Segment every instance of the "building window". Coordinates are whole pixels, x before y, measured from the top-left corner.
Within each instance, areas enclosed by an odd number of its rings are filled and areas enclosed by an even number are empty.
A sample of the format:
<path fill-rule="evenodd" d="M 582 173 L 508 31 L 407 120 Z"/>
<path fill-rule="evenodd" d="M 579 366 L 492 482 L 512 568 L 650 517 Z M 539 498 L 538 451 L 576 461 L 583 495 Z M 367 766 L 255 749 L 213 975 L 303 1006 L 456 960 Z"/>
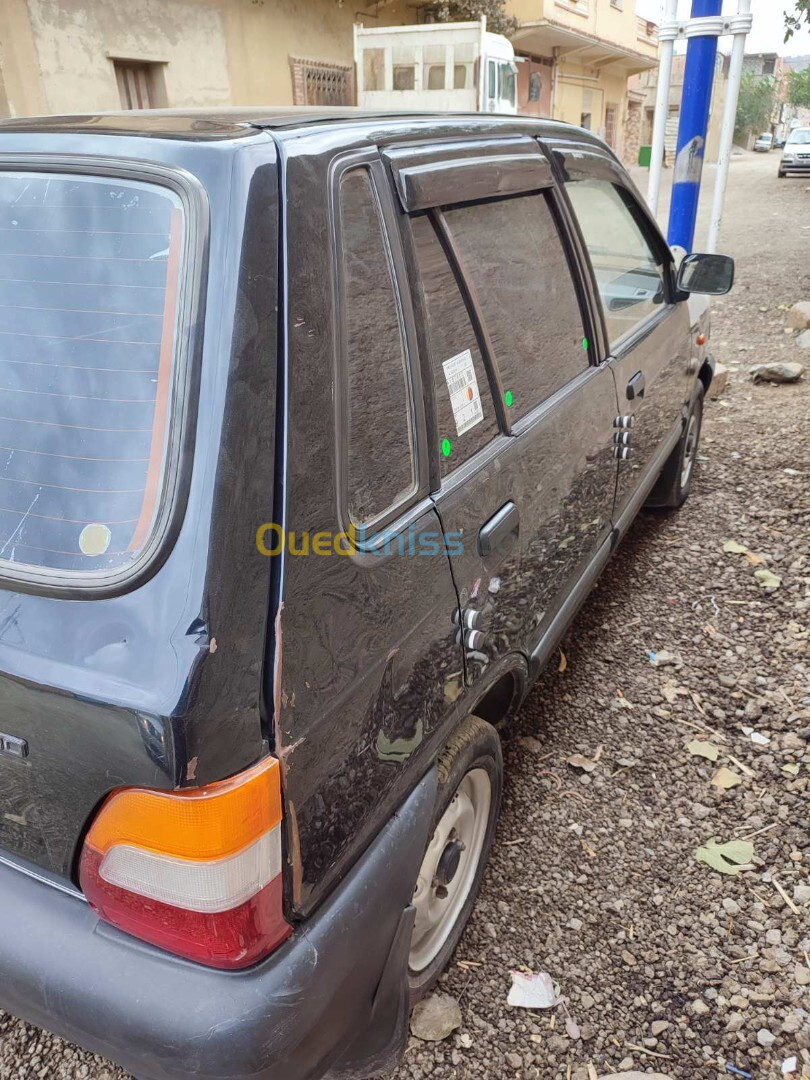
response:
<path fill-rule="evenodd" d="M 119 92 L 121 107 L 126 110 L 135 110 L 165 107 L 167 104 L 163 74 L 164 64 L 156 62 L 139 62 L 115 59 L 113 63 Z"/>
<path fill-rule="evenodd" d="M 774 75 L 775 73 L 776 62 L 775 59 L 768 59 L 763 61 L 763 75 Z"/>
<path fill-rule="evenodd" d="M 528 100 L 531 102 L 539 102 L 541 97 L 542 87 L 542 76 L 540 72 L 531 72 L 529 80 L 529 89 Z"/>
<path fill-rule="evenodd" d="M 354 104 L 354 91 L 353 68 L 348 65 L 291 57 L 290 61 L 292 73 L 293 89 L 293 104 L 298 105 L 339 106 Z"/>

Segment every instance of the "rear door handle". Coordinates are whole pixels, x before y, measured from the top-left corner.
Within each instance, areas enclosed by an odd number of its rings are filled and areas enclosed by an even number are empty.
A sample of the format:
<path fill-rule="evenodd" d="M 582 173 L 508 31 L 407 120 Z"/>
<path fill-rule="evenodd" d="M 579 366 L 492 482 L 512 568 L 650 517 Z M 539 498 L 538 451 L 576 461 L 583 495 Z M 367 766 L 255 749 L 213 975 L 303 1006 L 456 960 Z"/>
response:
<path fill-rule="evenodd" d="M 478 537 L 478 545 L 479 555 L 485 558 L 497 553 L 505 558 L 509 556 L 515 548 L 517 539 L 519 535 L 519 512 L 514 502 L 509 502 L 481 527 Z"/>
<path fill-rule="evenodd" d="M 627 385 L 626 394 L 628 400 L 633 402 L 636 398 L 643 399 L 645 391 L 645 379 L 643 371 L 639 371 L 630 379 Z"/>

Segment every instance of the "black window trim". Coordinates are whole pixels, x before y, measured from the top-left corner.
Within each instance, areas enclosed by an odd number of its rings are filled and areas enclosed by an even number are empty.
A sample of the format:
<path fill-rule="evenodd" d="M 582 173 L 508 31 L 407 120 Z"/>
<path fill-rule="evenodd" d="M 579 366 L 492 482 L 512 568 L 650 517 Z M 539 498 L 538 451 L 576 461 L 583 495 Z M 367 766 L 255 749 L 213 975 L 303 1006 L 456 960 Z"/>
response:
<path fill-rule="evenodd" d="M 409 401 L 411 424 L 410 436 L 413 458 L 414 484 L 404 496 L 376 518 L 362 525 L 372 536 L 356 544 L 359 551 L 375 552 L 408 527 L 417 511 L 422 512 L 429 493 L 428 459 L 425 451 L 425 418 L 421 376 L 417 356 L 415 322 L 408 289 L 401 284 L 407 281 L 401 244 L 389 183 L 379 152 L 373 148 L 340 154 L 330 164 L 329 186 L 332 259 L 335 385 L 339 388 L 335 401 L 337 510 L 341 531 L 346 531 L 349 525 L 360 526 L 352 517 L 349 508 L 348 468 L 348 329 L 343 314 L 345 307 L 345 283 L 343 269 L 340 200 L 340 182 L 347 172 L 362 169 L 367 171 L 375 198 L 391 276 L 405 358 L 405 380 Z"/>
<path fill-rule="evenodd" d="M 174 334 L 172 398 L 164 475 L 155 520 L 146 544 L 128 566 L 96 571 L 69 571 L 25 564 L 14 565 L 0 559 L 0 587 L 61 599 L 94 600 L 111 598 L 130 592 L 154 576 L 169 556 L 182 526 L 189 492 L 195 438 L 207 279 L 210 212 L 207 195 L 201 181 L 181 167 L 123 158 L 49 154 L 3 154 L 0 158 L 0 177 L 5 172 L 53 173 L 58 176 L 80 175 L 100 179 L 135 181 L 167 188 L 180 199 L 183 211 L 183 247 Z"/>

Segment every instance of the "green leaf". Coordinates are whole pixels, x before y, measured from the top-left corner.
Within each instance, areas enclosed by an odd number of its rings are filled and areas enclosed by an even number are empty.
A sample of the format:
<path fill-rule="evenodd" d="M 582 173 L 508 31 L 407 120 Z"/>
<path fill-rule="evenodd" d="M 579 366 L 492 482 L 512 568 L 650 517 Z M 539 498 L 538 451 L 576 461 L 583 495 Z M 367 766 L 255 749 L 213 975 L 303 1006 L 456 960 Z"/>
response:
<path fill-rule="evenodd" d="M 749 549 L 744 545 L 735 540 L 728 540 L 723 546 L 724 553 L 741 554 L 748 554 Z"/>
<path fill-rule="evenodd" d="M 698 740 L 693 740 L 686 748 L 688 752 L 694 756 L 700 756 L 708 760 L 713 762 L 717 761 L 720 753 L 719 748 L 712 743 Z"/>
<path fill-rule="evenodd" d="M 751 863 L 755 852 L 754 845 L 747 841 L 733 841 L 722 844 L 718 844 L 715 839 L 710 839 L 705 845 L 696 849 L 694 853 L 695 858 L 718 872 L 733 876 L 737 875 L 743 867 Z"/>

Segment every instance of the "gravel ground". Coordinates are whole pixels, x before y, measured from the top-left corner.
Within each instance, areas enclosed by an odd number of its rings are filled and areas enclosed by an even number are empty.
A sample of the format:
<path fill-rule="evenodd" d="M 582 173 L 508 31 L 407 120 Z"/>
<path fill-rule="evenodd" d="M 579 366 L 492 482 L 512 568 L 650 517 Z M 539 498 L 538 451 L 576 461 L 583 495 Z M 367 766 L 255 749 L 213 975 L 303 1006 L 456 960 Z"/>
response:
<path fill-rule="evenodd" d="M 498 842 L 478 906 L 440 988 L 460 1002 L 463 1025 L 441 1044 L 412 1039 L 395 1080 L 494 1078 L 585 1080 L 631 1067 L 680 1080 L 729 1080 L 728 1064 L 759 1080 L 781 1077 L 781 1061 L 794 1054 L 810 1078 L 810 797 L 810 662 L 807 654 L 810 612 L 810 380 L 795 386 L 753 386 L 746 373 L 752 363 L 803 358 L 785 327 L 784 305 L 810 297 L 810 198 L 805 181 L 776 181 L 776 155 L 735 159 L 725 226 L 725 249 L 738 258 L 738 285 L 715 310 L 713 340 L 716 356 L 731 367 L 729 390 L 707 408 L 700 468 L 692 498 L 679 514 L 642 515 L 567 637 L 565 671 L 549 670 L 527 702 L 505 744 L 507 782 Z M 0 1014 L 0 1078 L 125 1080 L 122 1071 L 29 1025 Z M 559 983 L 580 1038 L 566 1034 L 564 1008 L 534 1013 L 506 1006 L 511 970 L 549 971 Z M 694 850 L 711 838 L 754 842 L 753 867 L 728 877 L 695 860 Z M 715 764 L 686 751 L 691 740 L 709 741 L 720 751 Z M 781 588 L 768 593 L 753 575 L 764 567 L 782 577 Z M 710 782 L 722 765 L 742 781 L 723 791 Z M 577 753 L 599 761 L 590 774 L 566 764 Z M 736 540 L 764 562 L 722 551 L 727 540 Z M 654 667 L 649 652 L 671 654 L 672 663 Z M 753 743 L 744 726 L 769 738 L 767 746 Z"/>

